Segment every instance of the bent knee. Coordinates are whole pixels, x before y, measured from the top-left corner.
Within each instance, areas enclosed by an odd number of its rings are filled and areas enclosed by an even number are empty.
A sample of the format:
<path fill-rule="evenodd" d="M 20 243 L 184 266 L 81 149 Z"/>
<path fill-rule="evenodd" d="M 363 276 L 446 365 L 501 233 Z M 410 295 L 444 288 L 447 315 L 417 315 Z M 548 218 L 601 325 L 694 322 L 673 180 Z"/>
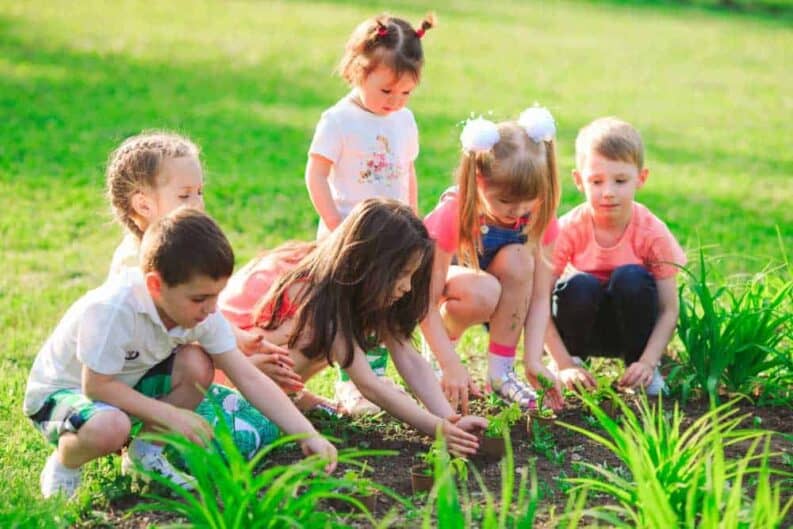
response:
<path fill-rule="evenodd" d="M 503 283 L 508 282 L 512 284 L 519 283 L 530 283 L 533 279 L 535 264 L 535 257 L 525 245 L 512 244 L 504 247 L 499 251 L 488 270 L 497 277 Z"/>
<path fill-rule="evenodd" d="M 204 388 L 208 388 L 214 377 L 214 365 L 211 359 L 201 346 L 193 344 L 189 344 L 180 348 L 176 354 L 174 371 L 178 371 L 181 382 L 187 381 L 191 386 L 197 384 Z"/>
<path fill-rule="evenodd" d="M 121 449 L 126 443 L 129 437 L 131 428 L 131 422 L 129 416 L 121 410 L 114 409 L 102 411 L 97 413 L 80 429 L 79 434 L 99 451 L 103 453 L 112 453 Z"/>

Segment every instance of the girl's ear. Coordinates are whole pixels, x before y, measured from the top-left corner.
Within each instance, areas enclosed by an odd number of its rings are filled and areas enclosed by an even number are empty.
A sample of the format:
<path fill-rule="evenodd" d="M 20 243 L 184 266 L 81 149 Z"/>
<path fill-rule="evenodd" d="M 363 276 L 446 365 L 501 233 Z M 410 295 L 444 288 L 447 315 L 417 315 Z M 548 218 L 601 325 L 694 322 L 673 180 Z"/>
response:
<path fill-rule="evenodd" d="M 156 215 L 156 204 L 152 197 L 141 191 L 137 191 L 131 198 L 130 202 L 135 216 L 145 220 L 149 225 Z"/>
<path fill-rule="evenodd" d="M 580 192 L 584 192 L 583 188 L 583 184 L 581 174 L 577 169 L 573 169 L 572 174 L 573 180 L 576 187 Z"/>
<path fill-rule="evenodd" d="M 151 271 L 146 273 L 144 277 L 145 283 L 147 290 L 153 299 L 156 300 L 160 298 L 162 292 L 163 282 L 162 278 L 158 272 L 154 271 Z"/>

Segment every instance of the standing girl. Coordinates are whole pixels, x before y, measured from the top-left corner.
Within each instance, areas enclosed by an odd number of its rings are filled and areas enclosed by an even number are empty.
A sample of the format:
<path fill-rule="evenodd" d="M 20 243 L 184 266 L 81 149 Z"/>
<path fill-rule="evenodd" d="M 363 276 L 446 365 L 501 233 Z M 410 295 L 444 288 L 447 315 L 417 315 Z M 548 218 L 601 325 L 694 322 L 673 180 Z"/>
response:
<path fill-rule="evenodd" d="M 428 15 L 416 29 L 405 20 L 385 15 L 380 15 L 360 23 L 349 39 L 339 67 L 340 74 L 352 88 L 351 92 L 322 114 L 310 147 L 305 177 L 311 201 L 320 217 L 318 238 L 324 237 L 338 226 L 356 204 L 369 197 L 393 198 L 408 205 L 417 213 L 417 187 L 414 163 L 419 151 L 417 126 L 412 113 L 406 105 L 420 78 L 424 57 L 421 41 L 426 31 L 434 26 L 434 18 Z M 347 409 L 355 413 L 374 412 L 378 409 L 365 400 L 341 371 L 341 378 L 337 388 L 337 397 Z M 386 349 L 376 344 L 369 352 L 370 360 L 380 374 L 384 374 L 387 357 Z"/>
<path fill-rule="evenodd" d="M 336 231 L 326 238 L 290 271 L 279 277 L 273 286 L 249 283 L 261 296 L 254 306 L 247 304 L 251 323 L 263 328 L 273 342 L 288 346 L 296 372 L 306 380 L 329 365 L 338 362 L 365 397 L 397 418 L 433 437 L 439 428 L 447 439 L 450 449 L 459 454 L 474 454 L 479 446 L 475 433 L 486 426 L 486 420 L 476 417 L 455 415 L 426 362 L 410 344 L 412 331 L 427 312 L 431 271 L 434 249 L 426 229 L 410 208 L 394 200 L 368 199 L 357 206 Z M 398 371 L 416 396 L 427 408 L 422 408 L 408 396 L 374 374 L 364 352 L 372 340 L 388 347 Z M 238 296 L 233 308 L 239 318 L 243 315 L 242 298 Z M 226 311 L 228 306 L 220 299 L 221 310 Z"/>
<path fill-rule="evenodd" d="M 555 216 L 559 193 L 554 141 L 555 123 L 550 113 L 544 108 L 534 107 L 525 111 L 517 122 L 504 122 L 497 125 L 482 118 L 468 121 L 461 135 L 463 154 L 456 172 L 457 186 L 444 193 L 438 206 L 424 221 L 436 243 L 431 306 L 422 326 L 425 339 L 440 364 L 444 391 L 453 406 L 462 405 L 463 414 L 467 412 L 469 392 L 480 393 L 455 351 L 455 344 L 466 328 L 478 323 L 489 322 L 488 383 L 503 399 L 528 407 L 534 406 L 535 395 L 531 388 L 519 380 L 513 370 L 517 343 L 523 330 L 525 335 L 525 373 L 537 387 L 537 374 L 553 379 L 541 362 L 544 336 L 550 313 L 549 298 L 551 288 L 549 258 L 557 228 Z M 557 386 L 547 400 L 554 406 L 560 405 L 561 393 Z M 460 266 L 453 261 L 457 254 Z"/>

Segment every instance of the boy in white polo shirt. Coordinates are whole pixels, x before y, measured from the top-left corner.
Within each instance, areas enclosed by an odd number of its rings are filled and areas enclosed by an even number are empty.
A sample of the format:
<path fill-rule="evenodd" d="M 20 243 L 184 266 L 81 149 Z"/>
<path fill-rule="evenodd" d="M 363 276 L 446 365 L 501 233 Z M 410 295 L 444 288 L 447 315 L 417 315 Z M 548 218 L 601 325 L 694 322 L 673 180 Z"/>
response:
<path fill-rule="evenodd" d="M 193 411 L 203 399 L 202 388 L 207 388 L 213 379 L 213 365 L 222 370 L 252 404 L 288 434 L 308 434 L 302 442 L 304 453 L 322 453 L 330 459 L 329 471 L 335 466 L 336 449 L 320 436 L 279 387 L 250 363 L 237 348 L 233 331 L 216 308 L 217 297 L 233 270 L 234 256 L 229 243 L 213 220 L 200 211 L 184 208 L 168 215 L 146 230 L 141 246 L 141 268 L 129 270 L 85 295 L 69 309 L 36 358 L 29 377 L 23 411 L 56 448 L 47 461 L 41 475 L 41 491 L 45 498 L 59 492 L 71 496 L 79 485 L 83 463 L 117 451 L 127 443 L 133 420 L 140 420 L 146 429 L 164 429 L 182 434 L 200 444 L 213 436 L 207 421 Z M 130 445 L 129 454 L 141 467 L 159 472 L 189 489 L 190 479 L 174 469 L 162 455 L 162 447 L 136 439 Z"/>

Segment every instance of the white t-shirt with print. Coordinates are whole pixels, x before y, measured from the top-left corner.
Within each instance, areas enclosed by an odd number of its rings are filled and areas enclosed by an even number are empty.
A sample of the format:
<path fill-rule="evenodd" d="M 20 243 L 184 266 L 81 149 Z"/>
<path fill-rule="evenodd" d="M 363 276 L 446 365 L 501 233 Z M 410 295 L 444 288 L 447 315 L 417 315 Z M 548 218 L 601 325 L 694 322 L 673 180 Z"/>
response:
<path fill-rule="evenodd" d="M 419 150 L 417 126 L 412 112 L 407 107 L 382 117 L 367 111 L 354 103 L 352 92 L 322 114 L 308 153 L 317 154 L 331 161 L 333 165 L 328 179 L 333 201 L 344 218 L 356 204 L 368 198 L 378 197 L 393 198 L 409 205 L 410 167 L 417 157 Z"/>
<path fill-rule="evenodd" d="M 127 232 L 119 245 L 114 252 L 108 276 L 108 280 L 120 274 L 124 269 L 132 267 L 135 268 L 139 267 L 140 245 L 140 240 L 131 233 Z"/>
<path fill-rule="evenodd" d="M 35 359 L 28 381 L 23 408 L 26 415 L 35 414 L 53 392 L 63 389 L 80 389 L 83 364 L 99 374 L 112 375 L 132 388 L 149 369 L 168 357 L 176 346 L 196 341 L 209 354 L 223 354 L 236 348 L 236 340 L 230 325 L 217 310 L 194 328 L 186 329 L 178 326 L 170 330 L 166 329 L 145 286 L 143 275 L 139 268 L 127 268 L 100 287 L 87 293 L 70 307 Z"/>

